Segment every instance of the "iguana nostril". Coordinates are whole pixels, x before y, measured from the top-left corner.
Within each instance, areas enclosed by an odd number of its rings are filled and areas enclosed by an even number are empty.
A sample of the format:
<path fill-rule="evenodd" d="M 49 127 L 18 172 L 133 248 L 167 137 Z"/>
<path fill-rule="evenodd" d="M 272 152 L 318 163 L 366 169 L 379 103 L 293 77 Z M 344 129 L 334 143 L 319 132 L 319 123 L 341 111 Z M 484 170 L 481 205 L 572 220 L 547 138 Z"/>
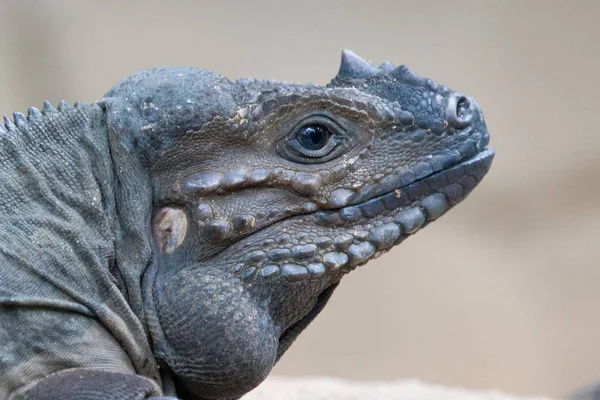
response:
<path fill-rule="evenodd" d="M 470 107 L 470 103 L 468 99 L 464 96 L 463 96 L 458 99 L 457 106 L 457 114 L 458 118 L 464 118 Z"/>
<path fill-rule="evenodd" d="M 446 120 L 448 121 L 449 125 L 455 128 L 463 128 L 470 124 L 476 112 L 476 107 L 472 101 L 467 97 L 456 92 L 450 94 L 447 102 L 447 106 L 445 114 Z"/>

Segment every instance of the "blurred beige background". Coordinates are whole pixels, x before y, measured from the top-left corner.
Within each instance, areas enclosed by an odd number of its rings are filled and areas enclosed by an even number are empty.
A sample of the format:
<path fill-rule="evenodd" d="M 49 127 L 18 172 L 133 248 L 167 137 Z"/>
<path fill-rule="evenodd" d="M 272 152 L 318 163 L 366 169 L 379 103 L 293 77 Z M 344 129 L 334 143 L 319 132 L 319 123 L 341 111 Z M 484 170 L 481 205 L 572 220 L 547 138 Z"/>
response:
<path fill-rule="evenodd" d="M 416 377 L 429 382 L 481 389 L 494 388 L 521 394 L 562 395 L 600 377 L 600 120 L 599 116 L 600 36 L 600 1 L 211 1 L 3 1 L 0 5 L 0 115 L 42 106 L 42 100 L 97 100 L 119 79 L 140 69 L 164 65 L 193 65 L 217 71 L 230 78 L 256 77 L 325 84 L 337 71 L 341 48 L 349 48 L 378 64 L 387 59 L 477 98 L 484 111 L 497 156 L 489 176 L 470 198 L 447 216 L 390 253 L 347 277 L 321 316 L 309 327 L 275 369 L 278 375 L 327 375 L 359 380 L 389 380 Z"/>

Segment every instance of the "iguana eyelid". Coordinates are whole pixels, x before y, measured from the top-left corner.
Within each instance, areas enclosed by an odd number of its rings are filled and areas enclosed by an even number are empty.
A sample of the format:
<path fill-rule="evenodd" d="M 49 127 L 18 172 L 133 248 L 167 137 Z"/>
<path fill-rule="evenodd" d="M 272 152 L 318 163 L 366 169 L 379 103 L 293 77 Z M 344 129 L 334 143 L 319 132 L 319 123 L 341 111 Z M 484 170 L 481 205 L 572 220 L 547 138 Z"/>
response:
<path fill-rule="evenodd" d="M 324 157 L 330 154 L 341 142 L 336 136 L 335 133 L 328 138 L 328 142 L 324 148 L 316 150 L 310 150 L 303 147 L 299 142 L 297 138 L 294 138 L 288 141 L 287 140 L 287 145 L 297 152 L 304 156 L 312 159 L 316 159 Z"/>
<path fill-rule="evenodd" d="M 304 118 L 296 124 L 277 146 L 279 152 L 283 157 L 292 161 L 304 164 L 309 164 L 324 163 L 340 156 L 353 143 L 353 136 L 350 130 L 345 128 L 328 116 L 320 114 L 316 114 Z M 304 127 L 310 125 L 321 125 L 327 128 L 331 135 L 326 146 L 318 150 L 310 150 L 303 147 L 297 139 L 298 132 Z"/>

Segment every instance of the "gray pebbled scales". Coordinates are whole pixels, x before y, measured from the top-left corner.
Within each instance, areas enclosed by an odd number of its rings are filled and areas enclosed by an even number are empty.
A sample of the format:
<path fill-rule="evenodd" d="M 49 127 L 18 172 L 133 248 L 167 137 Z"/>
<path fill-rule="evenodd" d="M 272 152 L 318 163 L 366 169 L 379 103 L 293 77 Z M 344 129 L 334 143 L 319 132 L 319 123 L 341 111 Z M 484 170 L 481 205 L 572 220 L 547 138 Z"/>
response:
<path fill-rule="evenodd" d="M 27 116 L 17 113 L 0 127 L 0 399 L 140 399 L 170 396 L 186 399 L 234 399 L 257 386 L 304 328 L 317 316 L 344 275 L 386 252 L 463 200 L 487 173 L 495 151 L 486 148 L 489 136 L 480 110 L 473 99 L 387 62 L 377 68 L 349 51 L 344 51 L 338 75 L 325 87 L 256 80 L 230 81 L 215 73 L 193 68 L 162 68 L 143 71 L 123 80 L 95 104 L 59 105 L 56 110 L 47 102 L 41 111 L 31 107 Z"/>

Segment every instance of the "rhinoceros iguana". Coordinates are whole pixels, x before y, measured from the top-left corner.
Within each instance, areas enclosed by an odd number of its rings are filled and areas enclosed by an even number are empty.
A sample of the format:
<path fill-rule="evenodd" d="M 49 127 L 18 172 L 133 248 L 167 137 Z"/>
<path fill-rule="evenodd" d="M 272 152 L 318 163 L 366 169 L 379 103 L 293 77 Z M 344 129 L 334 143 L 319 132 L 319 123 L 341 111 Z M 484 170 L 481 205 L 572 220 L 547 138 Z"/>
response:
<path fill-rule="evenodd" d="M 146 70 L 125 78 L 96 103 L 52 106 L 47 101 L 41 111 L 30 107 L 27 117 L 17 112 L 0 127 L 0 399 L 140 399 L 173 396 L 186 399 L 237 399 L 260 383 L 302 330 L 317 316 L 344 275 L 389 250 L 464 199 L 488 171 L 495 151 L 486 148 L 489 138 L 481 111 L 473 99 L 387 62 L 378 67 L 345 50 L 337 76 L 326 87 L 247 79 L 234 82 L 207 70 L 177 67 Z"/>

